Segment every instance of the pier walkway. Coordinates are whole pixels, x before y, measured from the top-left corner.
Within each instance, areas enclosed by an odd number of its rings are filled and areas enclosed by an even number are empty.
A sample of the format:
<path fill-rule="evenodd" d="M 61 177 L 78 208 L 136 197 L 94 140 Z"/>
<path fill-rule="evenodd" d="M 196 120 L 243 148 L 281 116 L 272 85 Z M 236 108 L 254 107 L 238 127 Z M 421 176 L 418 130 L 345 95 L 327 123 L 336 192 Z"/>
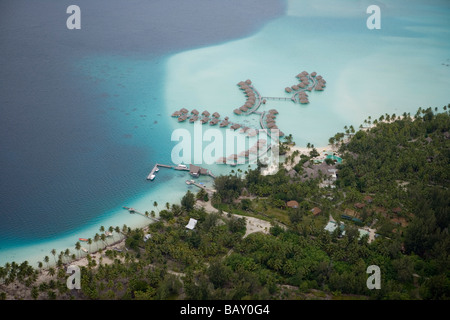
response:
<path fill-rule="evenodd" d="M 295 103 L 295 100 L 292 96 L 291 98 L 287 97 L 263 97 L 263 99 L 272 100 L 287 101 L 294 101 Z"/>
<path fill-rule="evenodd" d="M 153 220 L 158 221 L 160 220 L 157 218 L 151 217 L 150 215 L 146 215 L 145 213 L 140 212 L 133 208 L 128 208 L 130 207 L 123 206 L 123 208 L 129 211 L 129 213 L 133 214 L 136 213 Z"/>

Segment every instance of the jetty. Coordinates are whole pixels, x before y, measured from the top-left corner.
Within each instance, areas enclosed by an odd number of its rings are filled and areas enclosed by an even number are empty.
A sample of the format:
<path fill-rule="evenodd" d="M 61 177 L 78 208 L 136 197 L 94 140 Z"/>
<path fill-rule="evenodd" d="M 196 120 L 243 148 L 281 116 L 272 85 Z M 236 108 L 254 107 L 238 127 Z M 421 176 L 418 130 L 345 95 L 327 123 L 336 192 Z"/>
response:
<path fill-rule="evenodd" d="M 155 176 L 155 173 L 159 171 L 159 167 L 171 168 L 174 167 L 170 165 L 160 164 L 157 163 L 153 168 L 147 177 L 147 180 L 154 180 Z"/>
<path fill-rule="evenodd" d="M 145 215 L 147 214 L 137 211 L 136 209 L 124 206 L 122 207 L 130 212 L 129 213 L 133 214 L 136 213 L 148 218 L 152 219 L 156 221 L 160 221 L 158 220 L 160 219 L 152 217 L 149 215 Z"/>
<path fill-rule="evenodd" d="M 292 96 L 291 98 L 287 97 L 263 97 L 264 99 L 271 100 L 285 101 L 289 101 L 290 100 L 295 102 L 295 100 Z"/>

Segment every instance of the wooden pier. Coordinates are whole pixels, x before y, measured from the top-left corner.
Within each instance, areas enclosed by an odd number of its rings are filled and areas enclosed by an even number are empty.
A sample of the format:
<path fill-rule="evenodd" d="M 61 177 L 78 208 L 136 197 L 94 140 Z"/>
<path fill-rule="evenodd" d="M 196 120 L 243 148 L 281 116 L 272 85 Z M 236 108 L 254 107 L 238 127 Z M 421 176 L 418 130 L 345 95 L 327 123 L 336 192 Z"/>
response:
<path fill-rule="evenodd" d="M 295 100 L 292 96 L 291 98 L 287 97 L 263 97 L 263 99 L 271 100 L 286 101 L 294 101 L 295 103 Z"/>
<path fill-rule="evenodd" d="M 129 211 L 129 213 L 133 214 L 136 213 L 148 218 L 153 219 L 151 220 L 159 221 L 159 219 L 158 218 L 154 218 L 149 215 L 147 215 L 144 213 L 140 212 L 133 208 L 128 208 L 130 207 L 123 206 L 123 208 Z"/>

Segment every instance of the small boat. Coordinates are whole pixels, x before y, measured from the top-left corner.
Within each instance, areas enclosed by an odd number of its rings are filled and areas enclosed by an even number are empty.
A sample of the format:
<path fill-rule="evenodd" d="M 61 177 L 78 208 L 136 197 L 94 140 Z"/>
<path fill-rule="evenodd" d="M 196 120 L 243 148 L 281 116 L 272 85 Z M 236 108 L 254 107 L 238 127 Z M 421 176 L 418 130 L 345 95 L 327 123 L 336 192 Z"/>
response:
<path fill-rule="evenodd" d="M 90 252 L 86 249 L 87 248 L 82 247 L 81 246 L 81 250 L 85 252 L 86 253 Z"/>
<path fill-rule="evenodd" d="M 127 210 L 131 213 L 134 213 L 135 211 L 135 209 L 134 208 L 130 208 Z"/>
<path fill-rule="evenodd" d="M 112 233 L 108 231 L 105 231 L 105 235 L 108 237 L 112 236 Z"/>
<path fill-rule="evenodd" d="M 89 240 L 85 238 L 79 238 L 80 242 L 81 241 L 87 242 Z"/>
<path fill-rule="evenodd" d="M 153 181 L 154 180 L 156 176 L 153 174 L 150 176 L 150 180 Z"/>
<path fill-rule="evenodd" d="M 187 169 L 187 166 L 183 164 L 179 164 L 178 167 L 181 168 Z"/>

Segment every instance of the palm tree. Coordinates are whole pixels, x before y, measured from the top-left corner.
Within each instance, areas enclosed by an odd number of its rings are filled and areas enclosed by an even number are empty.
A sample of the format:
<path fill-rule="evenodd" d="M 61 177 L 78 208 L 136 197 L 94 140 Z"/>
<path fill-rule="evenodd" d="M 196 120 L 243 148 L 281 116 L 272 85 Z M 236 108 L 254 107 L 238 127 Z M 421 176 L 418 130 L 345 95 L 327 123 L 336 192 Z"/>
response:
<path fill-rule="evenodd" d="M 91 252 L 91 248 L 92 240 L 90 237 L 87 242 L 88 242 L 89 248 L 89 252 Z"/>
<path fill-rule="evenodd" d="M 153 205 L 158 211 L 159 214 L 158 204 L 155 200 L 153 204 Z"/>
<path fill-rule="evenodd" d="M 96 243 L 100 240 L 100 236 L 97 232 L 94 237 L 94 242 Z M 97 247 L 98 249 L 98 244 Z"/>
<path fill-rule="evenodd" d="M 101 233 L 104 233 L 105 229 L 104 225 L 103 227 L 102 225 L 99 230 L 100 230 Z"/>
<path fill-rule="evenodd" d="M 107 246 L 108 244 L 106 240 L 106 236 L 103 232 L 103 234 L 101 234 L 101 237 L 100 235 L 102 242 L 106 243 Z"/>
<path fill-rule="evenodd" d="M 54 276 L 56 272 L 54 268 L 52 266 L 50 269 L 49 267 L 48 273 L 50 276 Z"/>
<path fill-rule="evenodd" d="M 152 218 L 155 218 L 155 212 L 153 209 L 150 214 Z"/>
<path fill-rule="evenodd" d="M 52 249 L 51 252 L 54 257 L 55 261 L 55 265 L 56 263 L 56 259 L 55 254 L 56 256 L 56 250 L 54 249 Z"/>
<path fill-rule="evenodd" d="M 78 256 L 80 257 L 80 254 L 81 246 L 80 242 L 77 242 L 75 246 L 75 247 L 78 252 Z"/>
<path fill-rule="evenodd" d="M 45 261 L 47 265 L 47 269 L 49 266 L 49 257 L 47 256 L 44 257 L 44 263 Z"/>
<path fill-rule="evenodd" d="M 70 250 L 67 248 L 64 253 L 64 254 L 68 259 L 70 255 Z"/>
<path fill-rule="evenodd" d="M 109 233 L 110 232 L 113 239 L 113 243 L 114 241 L 114 234 L 113 236 L 114 229 L 111 225 L 108 229 Z"/>

